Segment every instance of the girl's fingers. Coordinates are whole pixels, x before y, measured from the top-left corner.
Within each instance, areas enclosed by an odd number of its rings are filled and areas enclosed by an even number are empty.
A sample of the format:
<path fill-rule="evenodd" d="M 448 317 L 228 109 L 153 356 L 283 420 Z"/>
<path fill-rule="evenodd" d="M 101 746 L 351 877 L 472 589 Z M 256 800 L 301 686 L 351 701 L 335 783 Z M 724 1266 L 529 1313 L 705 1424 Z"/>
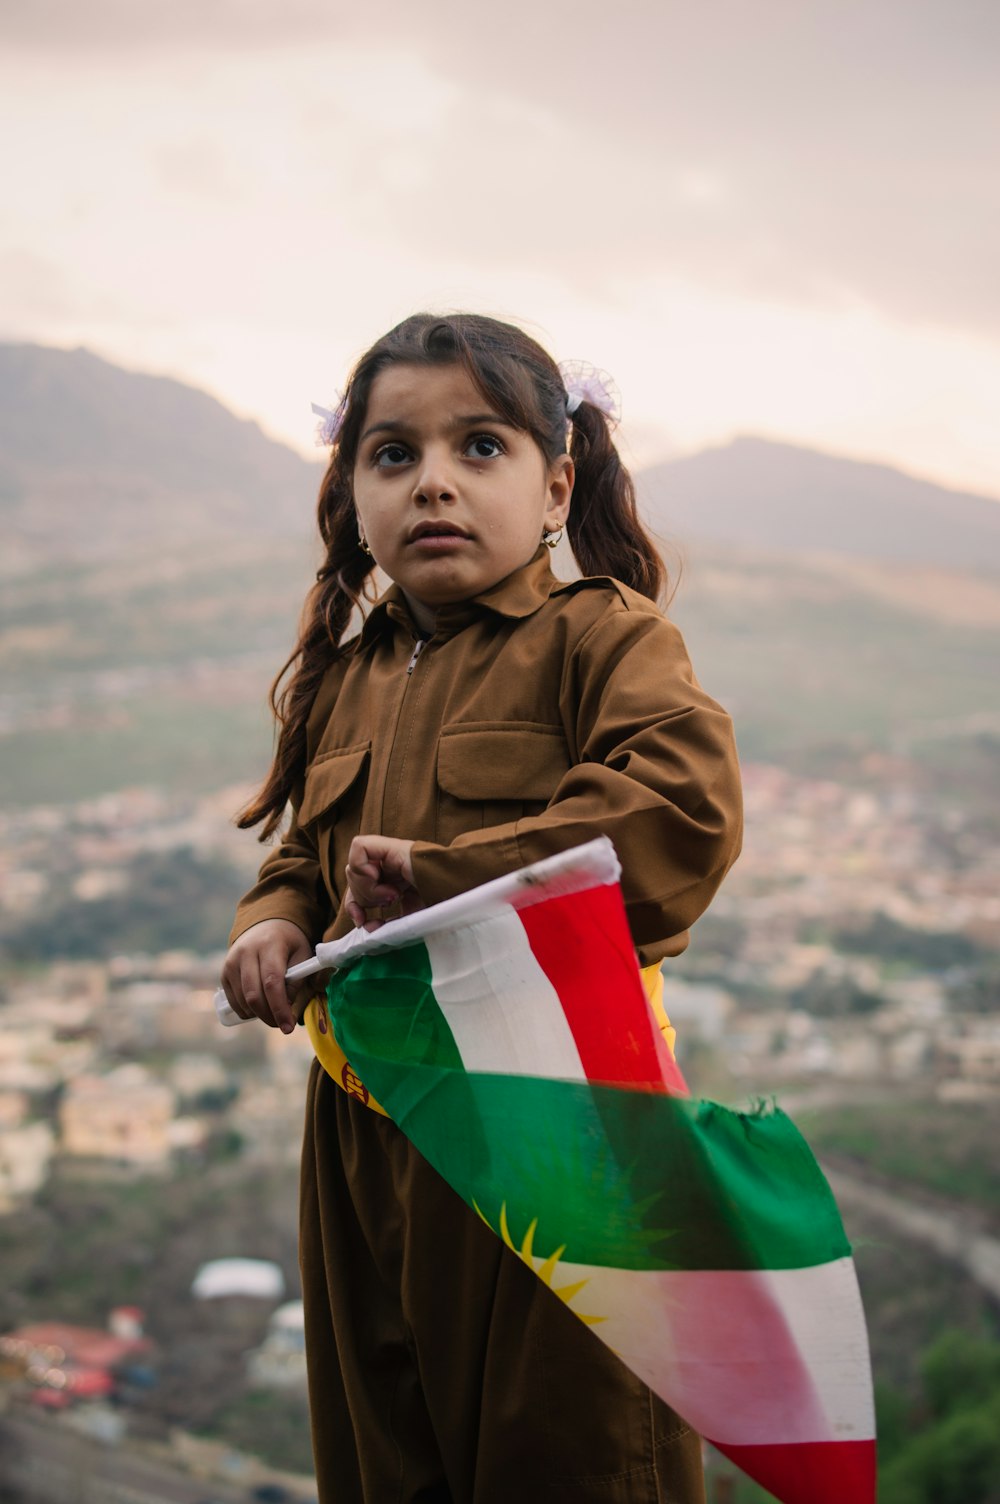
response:
<path fill-rule="evenodd" d="M 240 975 L 243 994 L 251 1015 L 272 1026 L 279 1027 L 286 1033 L 291 1032 L 295 1025 L 284 983 L 284 966 L 277 963 L 273 952 L 264 951 L 260 953 L 251 952 L 242 963 Z"/>
<path fill-rule="evenodd" d="M 380 927 L 384 921 L 378 918 L 368 919 L 365 906 L 360 903 L 349 888 L 345 901 L 345 906 L 352 922 L 356 928 L 362 928 L 370 932 Z"/>
<path fill-rule="evenodd" d="M 238 1016 L 244 1019 L 248 1019 L 254 1016 L 252 1012 L 247 1006 L 243 999 L 241 990 L 232 984 L 223 976 L 220 981 L 229 1005 Z"/>
<path fill-rule="evenodd" d="M 270 1026 L 281 1028 L 286 1034 L 293 1031 L 296 1021 L 291 1002 L 292 994 L 296 989 L 285 982 L 285 973 L 291 963 L 307 960 L 313 953 L 309 938 L 299 926 L 292 921 L 272 920 L 250 927 L 232 946 L 223 965 L 220 981 L 230 1005 L 239 1017 L 246 1019 L 256 1017 Z"/>
<path fill-rule="evenodd" d="M 286 955 L 283 951 L 278 956 L 274 952 L 266 952 L 262 958 L 260 976 L 264 995 L 274 1023 L 286 1034 L 293 1032 L 295 1025 L 295 1019 L 289 999 L 284 976 Z"/>
<path fill-rule="evenodd" d="M 359 878 L 355 873 L 349 871 L 349 887 L 355 902 L 363 908 L 384 906 L 395 901 L 400 895 L 400 889 L 389 881 L 371 882 L 365 879 L 363 875 Z"/>
<path fill-rule="evenodd" d="M 367 910 L 384 908 L 391 904 L 400 903 L 405 914 L 423 906 L 413 886 L 410 854 L 413 842 L 387 837 L 356 837 L 352 842 L 345 871 L 346 881 L 345 907 L 353 924 L 370 932 L 380 927 L 384 921 L 380 917 L 369 918 Z"/>
<path fill-rule="evenodd" d="M 381 907 L 394 902 L 412 886 L 412 865 L 410 856 L 412 841 L 389 837 L 359 836 L 352 841 L 346 866 L 347 884 L 357 902 L 363 907 Z"/>
<path fill-rule="evenodd" d="M 262 983 L 259 956 L 252 951 L 240 961 L 240 980 L 243 996 L 252 1016 L 256 1017 L 269 1024 L 273 1025 L 275 1021 L 271 1014 Z"/>

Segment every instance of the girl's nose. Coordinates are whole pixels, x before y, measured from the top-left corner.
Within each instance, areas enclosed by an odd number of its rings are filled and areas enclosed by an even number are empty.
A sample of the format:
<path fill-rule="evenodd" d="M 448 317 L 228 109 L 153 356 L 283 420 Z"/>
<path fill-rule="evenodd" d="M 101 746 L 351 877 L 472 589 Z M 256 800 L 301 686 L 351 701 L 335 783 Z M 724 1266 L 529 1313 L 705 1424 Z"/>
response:
<path fill-rule="evenodd" d="M 417 469 L 414 486 L 413 499 L 420 503 L 453 501 L 456 494 L 449 455 L 435 448 L 426 451 Z"/>

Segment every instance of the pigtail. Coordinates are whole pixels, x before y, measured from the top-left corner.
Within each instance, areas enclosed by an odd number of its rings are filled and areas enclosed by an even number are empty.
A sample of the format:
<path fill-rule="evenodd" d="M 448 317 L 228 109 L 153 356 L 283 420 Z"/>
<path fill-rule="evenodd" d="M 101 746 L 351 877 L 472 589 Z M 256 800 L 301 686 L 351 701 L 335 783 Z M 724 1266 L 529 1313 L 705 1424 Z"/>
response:
<path fill-rule="evenodd" d="M 362 599 L 365 584 L 374 567 L 374 560 L 360 548 L 354 511 L 349 491 L 341 482 L 335 462 L 328 470 L 321 487 L 318 505 L 320 531 L 326 546 L 326 557 L 304 606 L 297 645 L 270 688 L 269 702 L 280 729 L 269 775 L 257 795 L 235 820 L 238 827 L 246 829 L 265 821 L 259 839 L 266 842 L 276 830 L 295 785 L 303 778 L 307 762 L 307 722 L 321 682 L 336 655 L 352 614 Z"/>
<path fill-rule="evenodd" d="M 621 461 L 611 437 L 609 422 L 601 410 L 584 399 L 573 413 L 570 452 L 576 472 L 572 503 L 567 522 L 567 534 L 582 575 L 610 575 L 653 601 L 659 600 L 665 586 L 666 574 L 662 559 L 643 526 L 637 510 L 634 483 Z"/>

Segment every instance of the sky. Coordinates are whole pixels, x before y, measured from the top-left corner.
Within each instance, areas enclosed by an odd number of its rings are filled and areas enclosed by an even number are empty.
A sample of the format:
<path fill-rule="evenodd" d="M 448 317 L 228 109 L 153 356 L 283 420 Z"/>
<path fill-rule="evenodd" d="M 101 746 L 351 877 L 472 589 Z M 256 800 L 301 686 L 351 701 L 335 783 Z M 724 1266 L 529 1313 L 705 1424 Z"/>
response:
<path fill-rule="evenodd" d="M 586 359 L 611 372 L 623 393 L 625 454 L 639 465 L 750 433 L 891 464 L 958 488 L 1000 496 L 1000 7 L 992 0 L 579 0 L 510 0 L 502 11 L 466 0 L 388 0 L 350 7 L 336 0 L 2 0 L 0 29 L 0 339 L 90 349 L 126 367 L 172 375 L 204 389 L 305 453 L 314 453 L 311 402 L 332 403 L 351 363 L 383 331 L 415 309 L 470 308 L 518 321 L 561 359 Z"/>

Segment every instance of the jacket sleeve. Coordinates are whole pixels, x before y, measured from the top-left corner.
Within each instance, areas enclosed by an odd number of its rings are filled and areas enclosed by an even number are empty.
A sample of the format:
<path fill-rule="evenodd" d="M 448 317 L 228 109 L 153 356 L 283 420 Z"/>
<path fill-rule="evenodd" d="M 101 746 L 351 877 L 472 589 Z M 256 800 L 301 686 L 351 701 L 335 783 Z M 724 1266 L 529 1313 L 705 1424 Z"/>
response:
<path fill-rule="evenodd" d="M 323 939 L 330 917 L 331 900 L 326 889 L 317 848 L 311 829 L 300 824 L 298 817 L 304 796 L 305 776 L 293 788 L 290 803 L 292 817 L 290 825 L 280 844 L 264 859 L 255 884 L 239 903 L 229 939 L 230 945 L 251 926 L 268 919 L 286 919 L 298 925 L 314 945 Z M 337 701 L 340 667 L 335 663 L 320 685 L 307 722 L 307 767 Z"/>
<path fill-rule="evenodd" d="M 296 924 L 314 944 L 322 939 L 329 912 L 329 900 L 324 884 L 315 843 L 293 815 L 292 823 L 280 845 L 267 857 L 260 870 L 256 884 L 239 903 L 229 941 L 231 945 L 245 930 L 266 919 L 286 919 Z"/>
<path fill-rule="evenodd" d="M 622 886 L 633 936 L 645 965 L 685 948 L 688 928 L 705 909 L 740 849 L 742 826 L 741 786 L 732 727 L 728 715 L 699 687 L 678 630 L 656 612 L 621 607 L 602 614 L 573 652 L 563 720 L 575 759 L 542 814 L 461 835 L 447 847 L 418 841 L 412 850 L 416 887 L 428 905 L 504 873 L 601 835 L 610 836 L 623 867 Z"/>

